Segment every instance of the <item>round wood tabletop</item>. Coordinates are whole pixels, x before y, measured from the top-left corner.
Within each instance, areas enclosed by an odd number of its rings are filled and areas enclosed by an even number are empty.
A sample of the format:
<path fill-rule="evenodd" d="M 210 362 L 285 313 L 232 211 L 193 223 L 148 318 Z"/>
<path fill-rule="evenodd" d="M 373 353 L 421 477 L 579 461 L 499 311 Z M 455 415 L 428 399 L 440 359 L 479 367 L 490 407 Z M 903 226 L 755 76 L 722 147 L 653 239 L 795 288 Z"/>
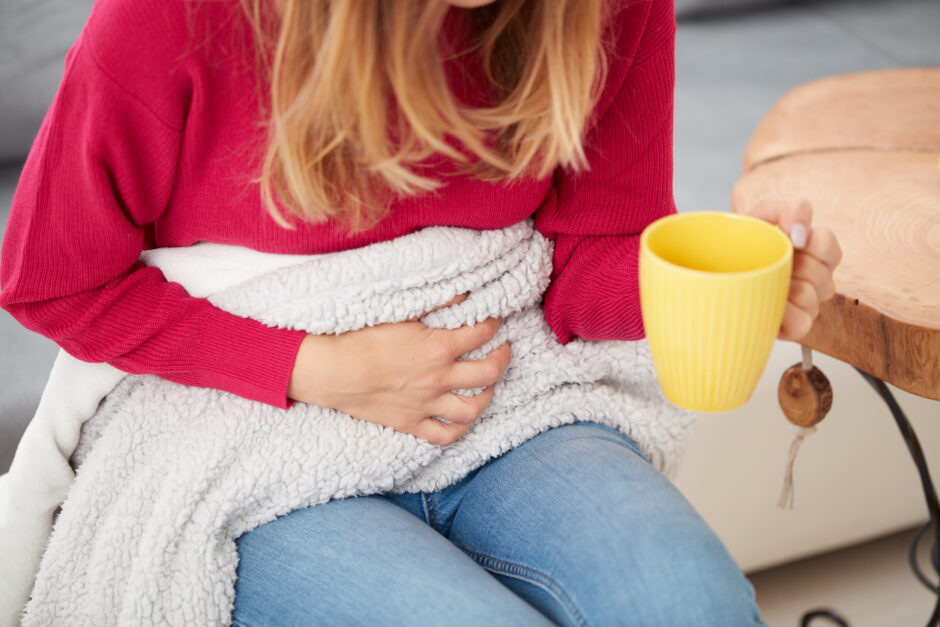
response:
<path fill-rule="evenodd" d="M 900 388 L 931 399 L 940 400 L 940 146 L 940 69 L 884 71 L 835 77 L 799 87 L 782 99 L 767 115 L 752 138 L 746 157 L 746 171 L 735 187 L 732 200 L 733 211 L 748 211 L 761 197 L 807 198 L 814 207 L 813 225 L 826 225 L 837 235 L 844 257 L 835 272 L 836 296 L 824 303 L 811 331 L 800 343 L 849 363 Z"/>
<path fill-rule="evenodd" d="M 824 151 L 841 151 L 857 149 L 940 152 L 940 68 L 916 68 L 856 73 L 829 77 L 799 86 L 786 93 L 756 127 L 745 153 L 744 170 L 749 171 L 759 164 L 790 155 Z"/>

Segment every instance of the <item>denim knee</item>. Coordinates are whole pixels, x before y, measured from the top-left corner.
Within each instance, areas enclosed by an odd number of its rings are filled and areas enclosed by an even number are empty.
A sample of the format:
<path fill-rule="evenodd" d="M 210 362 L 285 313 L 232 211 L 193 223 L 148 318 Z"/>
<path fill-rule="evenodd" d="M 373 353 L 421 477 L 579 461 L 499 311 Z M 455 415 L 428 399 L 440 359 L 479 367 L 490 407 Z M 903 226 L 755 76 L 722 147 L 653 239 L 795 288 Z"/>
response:
<path fill-rule="evenodd" d="M 581 423 L 541 435 L 478 474 L 455 519 L 451 539 L 514 591 L 557 622 L 566 625 L 714 625 L 729 626 L 761 624 L 752 587 L 714 533 L 673 484 L 619 438 L 596 425 Z"/>
<path fill-rule="evenodd" d="M 506 560 L 495 560 L 479 554 L 472 556 L 506 586 L 560 625 L 580 626 L 597 625 L 634 625 L 646 627 L 730 627 L 763 625 L 752 586 L 721 545 L 715 546 L 711 538 L 699 536 L 694 532 L 677 542 L 682 546 L 653 545 L 640 552 L 608 550 L 604 556 L 584 554 L 582 563 L 590 565 L 590 572 L 557 564 L 542 570 Z"/>
<path fill-rule="evenodd" d="M 676 538 L 675 545 L 658 552 L 655 547 L 648 550 L 633 576 L 642 580 L 631 583 L 643 594 L 623 599 L 623 606 L 597 604 L 594 608 L 600 612 L 588 618 L 591 624 L 622 624 L 684 626 L 716 626 L 729 627 L 762 625 L 753 587 L 715 536 L 707 529 L 695 528 Z"/>

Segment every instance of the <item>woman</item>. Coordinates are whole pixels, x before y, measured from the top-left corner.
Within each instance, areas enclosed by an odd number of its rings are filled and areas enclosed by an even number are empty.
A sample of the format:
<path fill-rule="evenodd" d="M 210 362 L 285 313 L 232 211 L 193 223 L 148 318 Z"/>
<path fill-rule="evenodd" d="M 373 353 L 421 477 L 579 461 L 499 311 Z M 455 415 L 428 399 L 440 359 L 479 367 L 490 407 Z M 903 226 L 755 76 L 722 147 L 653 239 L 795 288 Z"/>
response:
<path fill-rule="evenodd" d="M 495 230 L 534 215 L 538 229 L 555 243 L 553 280 L 544 297 L 545 319 L 560 341 L 643 338 L 635 273 L 638 235 L 650 221 L 673 212 L 671 158 L 674 18 L 670 1 L 534 0 L 245 1 L 100 0 L 67 61 L 65 77 L 24 169 L 4 239 L 0 303 L 25 325 L 53 339 L 74 356 L 195 386 L 212 387 L 284 409 L 296 401 L 324 406 L 446 446 L 460 438 L 486 407 L 511 355 L 507 345 L 478 360 L 456 360 L 494 335 L 498 319 L 448 331 L 428 329 L 415 319 L 326 337 L 274 328 L 224 312 L 137 261 L 142 249 L 216 241 L 277 253 L 325 253 L 365 246 L 437 224 Z M 584 420 L 537 435 L 441 491 L 348 498 L 293 512 L 242 535 L 234 619 L 240 625 L 325 623 L 566 624 L 758 624 L 753 591 L 720 542 L 680 494 L 642 455 L 636 442 L 614 429 Z M 802 337 L 833 288 L 831 274 L 841 255 L 831 231 L 812 228 L 809 206 L 776 202 L 753 210 L 790 233 L 799 249 L 781 338 Z M 484 387 L 475 397 L 454 395 L 452 389 Z"/>

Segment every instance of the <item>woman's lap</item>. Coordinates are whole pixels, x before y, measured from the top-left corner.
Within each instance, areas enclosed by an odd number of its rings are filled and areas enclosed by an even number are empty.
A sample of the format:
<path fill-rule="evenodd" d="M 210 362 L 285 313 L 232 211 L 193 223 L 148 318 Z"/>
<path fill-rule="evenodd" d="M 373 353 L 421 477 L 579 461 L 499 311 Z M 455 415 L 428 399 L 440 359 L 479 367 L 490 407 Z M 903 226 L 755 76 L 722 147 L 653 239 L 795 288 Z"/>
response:
<path fill-rule="evenodd" d="M 548 430 L 473 472 L 459 483 L 434 493 L 387 494 L 336 501 L 293 512 L 238 538 L 240 558 L 234 618 L 245 625 L 370 622 L 409 624 L 429 621 L 448 624 L 546 624 L 541 613 L 560 624 L 758 625 L 752 589 L 717 538 L 677 490 L 638 453 L 633 443 L 614 429 L 594 423 L 583 422 Z"/>
<path fill-rule="evenodd" d="M 254 627 L 265 625 L 340 625 L 449 624 L 455 616 L 471 625 L 538 625 L 547 624 L 538 612 L 520 600 L 441 535 L 428 528 L 426 524 L 379 495 L 336 501 L 297 511 L 254 529 L 237 540 L 240 557 L 233 624 Z"/>

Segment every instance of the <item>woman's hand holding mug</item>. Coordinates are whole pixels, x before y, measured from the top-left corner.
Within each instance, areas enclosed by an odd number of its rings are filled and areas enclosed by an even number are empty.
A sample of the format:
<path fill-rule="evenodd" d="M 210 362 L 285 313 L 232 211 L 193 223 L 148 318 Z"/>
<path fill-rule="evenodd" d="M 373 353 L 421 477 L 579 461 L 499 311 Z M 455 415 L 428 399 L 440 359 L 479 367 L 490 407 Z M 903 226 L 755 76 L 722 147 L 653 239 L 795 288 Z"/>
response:
<path fill-rule="evenodd" d="M 680 406 L 699 411 L 725 411 L 741 406 L 750 398 L 764 369 L 775 339 L 798 340 L 807 334 L 819 312 L 819 304 L 834 295 L 833 272 L 842 254 L 833 232 L 823 227 L 811 228 L 812 212 L 809 203 L 765 200 L 745 216 L 720 212 L 695 212 L 665 216 L 647 226 L 640 239 L 639 277 L 642 313 L 650 350 L 665 397 Z"/>
<path fill-rule="evenodd" d="M 747 214 L 777 225 L 789 236 L 794 245 L 793 268 L 787 302 L 778 338 L 785 340 L 799 340 L 808 334 L 819 312 L 819 305 L 833 296 L 835 291 L 832 273 L 842 258 L 842 252 L 834 233 L 826 227 L 812 227 L 812 207 L 808 201 L 791 202 L 779 199 L 763 199 Z"/>
<path fill-rule="evenodd" d="M 460 295 L 451 301 L 406 321 L 382 324 L 336 335 L 307 335 L 298 352 L 287 395 L 298 401 L 336 409 L 354 417 L 415 435 L 437 445 L 448 446 L 467 432 L 470 424 L 482 413 L 493 397 L 493 386 L 508 366 L 512 354 L 507 342 L 482 359 L 458 361 L 458 357 L 483 345 L 491 339 L 501 324 L 501 319 L 490 318 L 475 325 L 449 329 L 429 329 L 418 320 L 431 311 L 464 301 L 467 295 Z M 483 391 L 473 396 L 457 395 L 450 390 L 486 387 Z M 451 422 L 446 424 L 435 416 Z"/>

